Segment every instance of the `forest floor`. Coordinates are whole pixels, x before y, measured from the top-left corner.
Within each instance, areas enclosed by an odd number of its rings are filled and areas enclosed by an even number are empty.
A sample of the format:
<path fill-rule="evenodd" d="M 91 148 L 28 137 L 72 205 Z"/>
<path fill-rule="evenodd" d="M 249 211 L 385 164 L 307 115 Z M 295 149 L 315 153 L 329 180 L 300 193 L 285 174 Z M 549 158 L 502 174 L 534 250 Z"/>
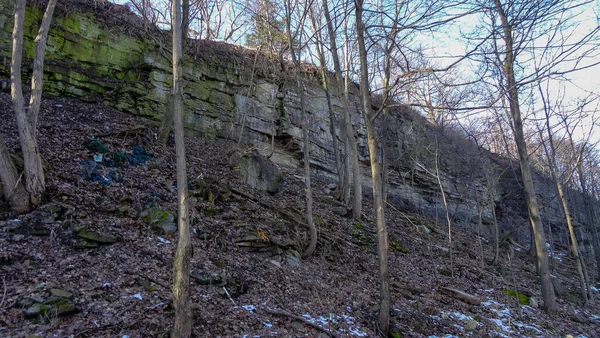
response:
<path fill-rule="evenodd" d="M 12 216 L 5 207 L 0 214 L 0 337 L 168 337 L 175 316 L 171 301 L 172 260 L 177 240 L 176 234 L 159 235 L 143 220 L 151 207 L 176 213 L 175 154 L 172 144 L 164 148 L 153 143 L 156 128 L 144 120 L 101 105 L 65 99 L 45 99 L 40 116 L 39 143 L 45 163 L 47 182 L 45 205 L 28 215 Z M 340 337 L 375 337 L 379 290 L 374 213 L 369 198 L 365 198 L 365 219 L 358 223 L 335 213 L 325 187 L 333 182 L 314 177 L 315 217 L 320 234 L 316 255 L 305 260 L 297 257 L 308 242 L 308 230 L 300 225 L 305 200 L 301 170 L 285 169 L 281 191 L 274 195 L 255 191 L 241 183 L 227 156 L 238 146 L 226 140 L 187 138 L 187 152 L 193 250 L 191 299 L 193 308 L 193 332 L 196 337 L 327 337 L 326 331 Z M 452 266 L 445 227 L 421 216 L 389 208 L 386 215 L 391 246 L 389 256 L 392 297 L 391 330 L 399 337 L 566 337 L 600 337 L 600 307 L 597 302 L 581 306 L 573 259 L 562 253 L 553 273 L 565 288 L 559 298 L 559 314 L 549 318 L 536 304 L 542 301 L 533 259 L 523 249 L 503 244 L 498 265 L 492 265 L 493 246 L 471 229 L 452 229 Z M 20 153 L 9 95 L 0 92 L 0 128 L 13 152 Z M 82 239 L 83 232 L 105 234 L 104 245 Z M 477 299 L 458 299 L 451 289 L 463 291 Z M 507 289 L 522 293 L 523 306 Z"/>

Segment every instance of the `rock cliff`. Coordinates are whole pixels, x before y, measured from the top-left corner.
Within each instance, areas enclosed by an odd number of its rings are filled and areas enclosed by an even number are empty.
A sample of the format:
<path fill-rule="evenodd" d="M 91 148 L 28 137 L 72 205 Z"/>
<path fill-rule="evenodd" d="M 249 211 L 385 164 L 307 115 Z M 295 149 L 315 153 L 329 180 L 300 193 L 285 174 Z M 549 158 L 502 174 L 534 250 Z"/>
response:
<path fill-rule="evenodd" d="M 190 135 L 238 139 L 243 119 L 245 122 L 243 141 L 254 144 L 263 153 L 273 153 L 271 159 L 282 166 L 298 166 L 300 159 L 302 118 L 309 118 L 311 161 L 316 172 L 328 176 L 334 171 L 333 152 L 326 98 L 314 67 L 306 64 L 302 81 L 308 97 L 307 116 L 300 115 L 298 89 L 289 78 L 291 67 L 244 48 L 219 42 L 191 41 L 186 48 L 185 69 L 185 124 Z M 67 96 L 93 102 L 101 102 L 126 112 L 158 121 L 165 110 L 170 87 L 171 71 L 169 33 L 146 25 L 125 7 L 101 1 L 69 0 L 59 5 L 49 34 L 44 79 L 44 94 L 52 96 Z M 483 151 L 457 133 L 437 130 L 416 112 L 408 108 L 397 108 L 378 122 L 391 168 L 389 202 L 396 207 L 412 209 L 443 221 L 445 216 L 436 172 L 438 171 L 449 203 L 448 207 L 455 221 L 469 223 L 476 221 L 479 213 L 478 200 L 482 206 L 483 222 L 490 225 L 492 215 L 489 200 L 485 198 L 487 183 L 484 168 L 494 177 L 500 177 L 499 184 L 492 193 L 498 209 L 507 220 L 516 215 L 520 222 L 526 219 L 526 209 L 519 190 L 518 167 Z M 9 78 L 12 22 L 12 0 L 0 0 L 0 78 Z M 370 183 L 365 129 L 361 119 L 358 87 L 353 86 L 351 96 L 352 115 L 366 184 Z M 38 7 L 29 6 L 26 17 L 24 59 L 30 61 L 33 56 L 33 41 L 42 12 Z M 545 183 L 540 191 L 547 206 L 545 216 L 553 223 L 561 223 L 552 187 Z M 338 92 L 333 86 L 333 103 L 336 108 L 341 108 Z M 510 220 L 512 228 L 519 226 L 525 233 L 529 229 Z M 30 73 L 29 69 L 23 69 L 24 77 Z"/>

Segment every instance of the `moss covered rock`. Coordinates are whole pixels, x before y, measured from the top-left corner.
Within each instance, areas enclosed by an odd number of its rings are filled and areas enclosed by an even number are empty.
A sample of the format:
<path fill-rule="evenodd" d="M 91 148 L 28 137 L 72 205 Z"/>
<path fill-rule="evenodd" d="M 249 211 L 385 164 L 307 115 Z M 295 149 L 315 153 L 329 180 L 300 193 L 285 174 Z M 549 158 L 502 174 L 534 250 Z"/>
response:
<path fill-rule="evenodd" d="M 156 233 L 161 234 L 171 234 L 175 232 L 177 228 L 174 215 L 167 211 L 164 211 L 157 207 L 152 207 L 145 212 L 143 216 L 144 222 L 150 226 Z"/>

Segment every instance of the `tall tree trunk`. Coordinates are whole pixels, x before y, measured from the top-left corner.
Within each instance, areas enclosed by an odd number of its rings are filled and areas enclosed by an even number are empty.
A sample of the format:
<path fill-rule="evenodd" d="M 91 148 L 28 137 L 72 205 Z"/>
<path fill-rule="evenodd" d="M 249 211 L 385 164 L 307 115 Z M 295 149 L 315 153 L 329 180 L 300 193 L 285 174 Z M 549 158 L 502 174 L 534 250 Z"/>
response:
<path fill-rule="evenodd" d="M 553 138 L 554 137 L 550 126 L 550 118 L 549 109 L 546 103 L 546 98 L 540 86 L 538 86 L 539 91 L 542 99 L 545 117 L 546 117 L 545 125 L 548 138 L 548 147 L 544 142 L 543 146 L 544 152 L 546 156 L 551 175 L 555 183 L 562 208 L 571 240 L 571 250 L 577 262 L 577 268 L 581 286 L 581 293 L 585 304 L 588 300 L 588 287 L 585 268 L 583 259 L 580 255 L 580 252 L 569 207 L 567 202 L 567 198 L 564 192 L 563 186 L 558 173 L 556 154 L 556 147 Z M 541 140 L 544 141 L 541 129 L 539 132 Z"/>
<path fill-rule="evenodd" d="M 338 181 L 338 185 L 343 192 L 347 190 L 344 184 L 344 172 L 336 130 L 336 121 L 335 114 L 331 100 L 331 97 L 329 85 L 329 80 L 327 76 L 326 62 L 323 51 L 319 28 L 316 23 L 314 12 L 311 7 L 310 12 L 311 22 L 314 30 L 315 46 L 320 65 L 320 70 L 322 79 L 322 83 L 326 96 L 326 100 L 329 114 L 330 128 L 330 133 L 332 137 L 332 145 L 334 149 L 335 164 Z M 343 197 L 343 193 L 342 195 L 339 197 Z"/>
<path fill-rule="evenodd" d="M 367 136 L 371 168 L 372 173 L 374 205 L 377 218 L 378 251 L 380 280 L 380 305 L 378 326 L 383 336 L 387 337 L 389 329 L 390 294 L 389 285 L 388 258 L 389 245 L 384 213 L 384 207 L 382 197 L 382 183 L 380 166 L 377 160 L 377 135 L 372 118 L 372 109 L 368 75 L 367 54 L 364 37 L 365 33 L 365 27 L 362 20 L 363 8 L 363 0 L 355 0 L 355 13 L 357 32 L 357 42 L 359 47 L 360 71 L 360 88 L 364 112 L 364 118 L 367 131 Z"/>
<path fill-rule="evenodd" d="M 174 85 L 172 82 L 172 92 L 168 95 L 167 100 L 165 113 L 161 119 L 161 123 L 159 127 L 157 138 L 159 144 L 165 145 L 167 144 L 169 135 L 174 123 L 174 110 L 173 95 L 174 91 L 173 89 Z M 181 8 L 182 14 L 182 21 L 179 27 L 181 36 L 181 41 L 182 49 L 181 58 L 183 58 L 183 46 L 185 45 L 189 30 L 190 18 L 190 5 L 189 0 L 182 0 Z M 172 31 L 176 29 L 174 21 L 172 22 Z M 183 82 L 183 75 L 181 79 Z"/>
<path fill-rule="evenodd" d="M 182 18 L 181 0 L 173 0 L 172 8 L 173 36 L 173 86 L 172 90 L 176 154 L 178 207 L 178 243 L 174 258 L 173 287 L 173 303 L 175 310 L 175 320 L 172 337 L 176 338 L 191 337 L 192 317 L 190 303 L 190 261 L 193 253 L 192 248 L 188 218 L 188 199 L 185 148 L 183 121 L 182 55 L 182 32 L 181 28 Z"/>
<path fill-rule="evenodd" d="M 505 47 L 505 58 L 503 66 L 503 70 L 508 92 L 510 113 L 514 129 L 514 136 L 518 151 L 519 160 L 524 187 L 524 193 L 527 204 L 534 239 L 537 261 L 537 267 L 540 278 L 542 294 L 546 310 L 549 314 L 554 314 L 557 310 L 557 305 L 553 285 L 551 279 L 549 268 L 549 262 L 545 236 L 533 183 L 532 177 L 524 134 L 518 96 L 518 92 L 513 65 L 515 63 L 513 51 L 513 44 L 512 29 L 510 25 L 499 0 L 493 0 L 502 24 Z"/>
<path fill-rule="evenodd" d="M 24 213 L 30 210 L 29 200 L 28 195 L 20 179 L 17 171 L 10 157 L 10 154 L 6 148 L 5 141 L 2 134 L 0 134 L 0 182 L 2 183 L 4 194 L 11 207 L 12 211 L 18 214 Z"/>
<path fill-rule="evenodd" d="M 594 216 L 593 208 L 591 199 L 591 195 L 589 195 L 587 183 L 584 174 L 583 167 L 581 161 L 577 165 L 577 170 L 579 178 L 579 181 L 582 191 L 584 206 L 588 219 L 586 223 L 588 227 L 590 234 L 592 238 L 592 244 L 594 252 L 596 264 L 596 279 L 600 281 L 600 244 L 598 238 L 598 232 L 596 226 L 596 219 Z M 573 150 L 575 149 L 574 144 L 571 138 L 571 145 Z"/>
<path fill-rule="evenodd" d="M 28 117 L 23 98 L 21 74 L 22 66 L 23 31 L 26 0 L 17 0 L 15 7 L 15 14 L 13 30 L 13 45 L 11 63 L 11 96 L 16 118 L 22 152 L 24 160 L 26 189 L 31 203 L 34 207 L 42 202 L 42 195 L 45 189 L 45 178 L 41 159 L 35 133 L 36 126 L 31 123 L 37 120 L 37 112 L 39 108 L 41 97 L 44 53 L 46 39 L 56 0 L 49 1 L 40 29 L 36 38 L 36 53 L 34 57 L 34 66 L 33 81 L 34 91 L 31 99 L 32 105 L 29 110 L 29 114 L 34 114 Z"/>
<path fill-rule="evenodd" d="M 309 135 L 308 131 L 309 127 L 309 123 L 308 118 L 305 114 L 305 100 L 304 87 L 301 83 L 300 79 L 300 75 L 298 71 L 300 65 L 298 61 L 296 68 L 297 83 L 300 93 L 301 114 L 303 117 L 302 129 L 303 135 L 303 154 L 305 183 L 306 205 L 306 216 L 310 234 L 310 240 L 309 245 L 303 255 L 305 258 L 313 255 L 315 251 L 317 243 L 317 231 L 313 216 L 313 207 L 311 183 L 310 170 L 310 154 Z"/>
<path fill-rule="evenodd" d="M 353 207 L 353 218 L 359 220 L 360 220 L 362 212 L 362 182 L 358 156 L 357 142 L 354 135 L 350 113 L 348 97 L 346 87 L 342 103 L 342 107 L 344 115 L 344 121 L 346 138 L 345 142 L 349 145 L 350 151 L 349 155 L 352 167 L 353 183 L 354 188 Z M 327 0 L 322 0 L 323 7 L 328 29 L 332 56 L 338 89 L 341 91 L 342 89 L 343 80 L 337 47 L 335 32 L 327 4 Z M 348 74 L 346 74 L 346 78 L 348 78 Z"/>
<path fill-rule="evenodd" d="M 492 192 L 488 190 L 488 196 L 491 209 L 493 218 L 494 232 L 494 245 L 495 243 L 494 252 L 494 257 L 493 264 L 496 265 L 499 263 L 499 229 L 495 207 L 495 200 Z"/>
<path fill-rule="evenodd" d="M 551 158 L 550 154 L 547 152 L 548 161 L 554 161 L 550 165 L 551 174 L 555 182 L 563 210 L 571 240 L 571 249 L 577 264 L 578 275 L 581 285 L 581 292 L 584 302 L 587 303 L 588 299 L 586 277 L 585 279 L 583 268 L 583 261 L 580 256 L 578 245 L 578 241 L 574 229 L 570 212 L 564 192 L 562 183 L 560 181 L 555 168 L 555 158 Z M 553 147 L 551 140 L 551 147 Z M 552 137 L 551 133 L 549 137 Z"/>
<path fill-rule="evenodd" d="M 182 49 L 185 44 L 187 40 L 189 30 L 190 22 L 190 0 L 182 0 L 182 24 L 181 28 L 182 32 Z"/>
<path fill-rule="evenodd" d="M 300 106 L 302 121 L 303 145 L 303 154 L 305 183 L 306 205 L 306 217 L 310 233 L 310 243 L 302 256 L 307 257 L 313 255 L 317 244 L 317 230 L 313 218 L 313 207 L 311 183 L 310 172 L 310 164 L 309 123 L 305 108 L 305 89 L 301 79 L 301 65 L 298 53 L 296 52 L 294 43 L 295 39 L 292 34 L 291 25 L 292 12 L 293 7 L 289 0 L 285 1 L 287 33 L 289 48 L 292 59 L 295 66 L 294 71 L 300 96 Z M 301 45 L 300 40 L 297 45 Z"/>
<path fill-rule="evenodd" d="M 50 0 L 47 5 L 44 15 L 35 40 L 35 55 L 33 67 L 33 71 L 31 84 L 31 92 L 28 113 L 33 131 L 35 137 L 36 136 L 38 117 L 41 104 L 43 84 L 44 58 L 47 42 L 47 38 L 57 0 Z"/>

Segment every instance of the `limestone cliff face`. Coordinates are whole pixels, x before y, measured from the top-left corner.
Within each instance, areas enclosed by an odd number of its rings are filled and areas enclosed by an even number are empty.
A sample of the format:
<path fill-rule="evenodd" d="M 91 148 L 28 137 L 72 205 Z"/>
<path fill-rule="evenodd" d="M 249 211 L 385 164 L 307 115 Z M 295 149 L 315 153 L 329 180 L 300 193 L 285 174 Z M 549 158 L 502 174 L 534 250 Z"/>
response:
<path fill-rule="evenodd" d="M 304 71 L 304 82 L 307 98 L 307 116 L 300 115 L 298 89 L 289 79 L 290 69 L 281 69 L 280 63 L 259 57 L 256 61 L 253 51 L 217 42 L 199 42 L 190 46 L 184 63 L 185 91 L 185 123 L 189 134 L 237 139 L 240 132 L 241 121 L 246 119 L 243 141 L 254 144 L 265 153 L 274 152 L 272 159 L 281 165 L 298 166 L 301 146 L 301 123 L 303 118 L 310 119 L 311 161 L 316 171 L 322 174 L 330 174 L 334 167 L 332 140 L 325 94 L 314 70 Z M 69 0 L 70 4 L 79 4 L 67 10 L 58 8 L 49 34 L 44 79 L 45 95 L 76 97 L 87 101 L 104 103 L 126 112 L 158 121 L 165 110 L 170 87 L 171 69 L 168 33 L 144 26 L 139 19 L 124 7 L 101 2 Z M 481 168 L 487 165 L 497 174 L 505 170 L 500 163 L 458 160 L 461 151 L 450 146 L 455 139 L 437 131 L 418 113 L 404 107 L 379 120 L 379 130 L 385 137 L 385 146 L 391 168 L 390 202 L 399 207 L 414 209 L 442 219 L 443 212 L 439 187 L 435 174 L 435 157 L 439 156 L 440 175 L 451 211 L 459 220 L 474 220 L 478 214 L 477 199 L 485 190 L 486 183 Z M 9 78 L 13 0 L 0 0 L 0 78 Z M 370 182 L 365 128 L 357 108 L 361 106 L 358 91 L 354 86 L 351 97 L 352 114 L 366 183 Z M 26 61 L 33 58 L 33 41 L 42 12 L 37 7 L 27 7 L 24 55 Z M 517 180 L 510 178 L 495 193 L 496 203 L 502 203 Z M 484 205 L 484 221 L 489 222 L 492 210 Z M 342 108 L 334 87 L 333 106 Z M 473 158 L 480 156 L 473 145 L 469 145 Z M 523 206 L 516 202 L 517 208 L 522 215 Z M 270 149 L 273 140 L 276 149 Z M 24 68 L 25 77 L 30 72 Z"/>

